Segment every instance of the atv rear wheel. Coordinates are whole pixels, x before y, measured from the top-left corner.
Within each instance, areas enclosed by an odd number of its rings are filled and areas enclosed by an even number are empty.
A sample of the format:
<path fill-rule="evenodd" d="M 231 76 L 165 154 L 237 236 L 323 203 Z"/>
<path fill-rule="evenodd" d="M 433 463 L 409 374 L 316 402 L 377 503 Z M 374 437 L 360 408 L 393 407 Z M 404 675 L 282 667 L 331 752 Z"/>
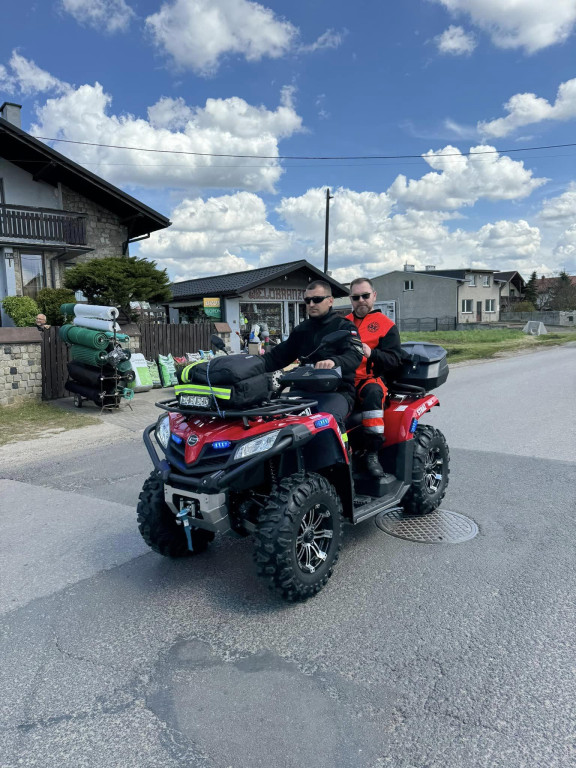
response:
<path fill-rule="evenodd" d="M 177 524 L 175 516 L 164 500 L 164 485 L 157 473 L 153 472 L 146 481 L 140 494 L 137 510 L 139 530 L 144 540 L 149 547 L 161 555 L 174 558 L 183 557 L 205 551 L 208 545 L 214 538 L 215 533 L 196 528 L 191 528 L 193 552 L 188 549 L 185 531 L 183 526 Z"/>
<path fill-rule="evenodd" d="M 342 505 L 334 488 L 323 476 L 313 473 L 297 473 L 281 481 L 270 497 L 268 503 L 261 514 L 255 535 L 255 558 L 258 574 L 268 579 L 270 587 L 290 601 L 303 601 L 316 594 L 324 587 L 331 575 L 342 545 Z"/>
<path fill-rule="evenodd" d="M 402 503 L 406 514 L 419 515 L 427 514 L 437 509 L 445 495 L 449 480 L 449 449 L 445 438 L 441 431 L 427 425 L 419 425 L 414 435 L 414 454 L 412 470 L 412 481 L 411 486 Z"/>

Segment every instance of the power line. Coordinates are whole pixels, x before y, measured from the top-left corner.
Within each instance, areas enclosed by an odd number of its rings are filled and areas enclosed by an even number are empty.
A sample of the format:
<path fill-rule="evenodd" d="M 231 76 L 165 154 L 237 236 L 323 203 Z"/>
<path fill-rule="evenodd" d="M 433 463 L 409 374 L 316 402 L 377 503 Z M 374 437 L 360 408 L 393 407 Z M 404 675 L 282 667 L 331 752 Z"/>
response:
<path fill-rule="evenodd" d="M 475 152 L 471 151 L 429 155 L 417 154 L 338 156 L 285 156 L 277 155 L 273 156 L 198 152 L 179 150 L 172 150 L 107 144 L 92 142 L 86 142 L 47 137 L 35 136 L 34 138 L 47 141 L 76 144 L 80 145 L 157 153 L 163 153 L 209 157 L 216 157 L 240 159 L 285 160 L 316 160 L 320 161 L 341 160 L 386 160 L 409 159 L 423 159 L 428 156 L 440 159 L 446 157 L 457 157 L 496 154 L 506 154 L 530 151 L 574 147 L 576 143 L 505 149 L 506 150 L 486 150 Z"/>

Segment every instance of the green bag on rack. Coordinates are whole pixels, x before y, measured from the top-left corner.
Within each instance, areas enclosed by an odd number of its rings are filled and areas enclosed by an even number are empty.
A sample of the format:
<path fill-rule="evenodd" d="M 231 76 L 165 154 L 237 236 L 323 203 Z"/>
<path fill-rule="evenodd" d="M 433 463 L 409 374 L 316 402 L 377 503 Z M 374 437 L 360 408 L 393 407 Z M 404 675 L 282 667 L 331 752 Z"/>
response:
<path fill-rule="evenodd" d="M 167 356 L 159 355 L 158 358 L 158 365 L 162 386 L 167 387 L 175 386 L 178 382 L 176 372 L 174 360 L 170 352 Z"/>

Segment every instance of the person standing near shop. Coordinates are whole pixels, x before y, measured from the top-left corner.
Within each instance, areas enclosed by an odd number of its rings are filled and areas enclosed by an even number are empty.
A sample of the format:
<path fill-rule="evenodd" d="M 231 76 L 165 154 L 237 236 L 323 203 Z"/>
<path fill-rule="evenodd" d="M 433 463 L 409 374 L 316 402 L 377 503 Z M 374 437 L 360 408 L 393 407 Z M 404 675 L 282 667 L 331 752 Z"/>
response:
<path fill-rule="evenodd" d="M 353 310 L 347 317 L 356 327 L 361 338 L 364 357 L 355 374 L 356 397 L 362 409 L 362 422 L 366 443 L 366 467 L 373 476 L 382 478 L 385 474 L 378 458 L 378 452 L 385 441 L 384 430 L 384 405 L 387 392 L 387 377 L 397 369 L 401 362 L 400 336 L 396 324 L 385 315 L 374 307 L 377 295 L 372 283 L 368 278 L 360 277 L 350 283 L 350 298 Z"/>
<path fill-rule="evenodd" d="M 353 407 L 355 398 L 355 372 L 362 359 L 362 349 L 358 333 L 353 323 L 335 313 L 332 308 L 334 301 L 330 285 L 324 281 L 318 280 L 308 284 L 304 297 L 308 318 L 294 328 L 287 339 L 271 349 L 263 357 L 267 372 L 272 372 L 283 368 L 301 358 L 305 358 L 317 368 L 329 369 L 340 367 L 342 379 L 337 391 L 333 392 L 306 394 L 318 401 L 318 411 L 332 413 L 341 425 Z M 326 348 L 318 349 L 326 335 L 342 329 L 349 330 L 349 335 Z"/>

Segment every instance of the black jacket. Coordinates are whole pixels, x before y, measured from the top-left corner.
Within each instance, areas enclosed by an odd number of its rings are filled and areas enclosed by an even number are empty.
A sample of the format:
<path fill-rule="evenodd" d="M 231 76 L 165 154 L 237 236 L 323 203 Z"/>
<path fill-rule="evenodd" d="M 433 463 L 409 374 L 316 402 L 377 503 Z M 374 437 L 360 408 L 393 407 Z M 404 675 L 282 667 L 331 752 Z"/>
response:
<path fill-rule="evenodd" d="M 283 368 L 299 359 L 308 358 L 302 362 L 314 364 L 320 360 L 331 359 L 342 372 L 342 385 L 337 389 L 353 403 L 355 394 L 354 381 L 356 369 L 362 359 L 362 349 L 357 330 L 353 323 L 330 310 L 327 314 L 319 318 L 309 318 L 295 327 L 287 340 L 274 347 L 263 356 L 266 371 L 270 372 Z M 350 336 L 314 352 L 326 334 L 343 329 L 350 330 Z"/>

